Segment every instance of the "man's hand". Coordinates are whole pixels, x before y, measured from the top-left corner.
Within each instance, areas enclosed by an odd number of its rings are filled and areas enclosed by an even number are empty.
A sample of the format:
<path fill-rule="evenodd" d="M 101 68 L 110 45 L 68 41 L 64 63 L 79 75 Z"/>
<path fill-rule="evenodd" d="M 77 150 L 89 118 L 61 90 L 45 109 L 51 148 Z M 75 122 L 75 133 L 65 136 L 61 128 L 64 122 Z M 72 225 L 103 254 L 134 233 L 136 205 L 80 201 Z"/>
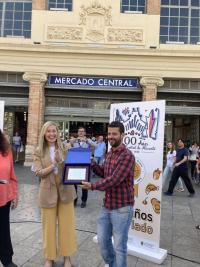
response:
<path fill-rule="evenodd" d="M 82 186 L 80 186 L 84 189 L 88 189 L 87 190 L 91 189 L 91 183 L 90 182 L 86 182 L 82 181 Z"/>
<path fill-rule="evenodd" d="M 181 164 L 179 163 L 175 163 L 174 166 L 177 167 Z"/>

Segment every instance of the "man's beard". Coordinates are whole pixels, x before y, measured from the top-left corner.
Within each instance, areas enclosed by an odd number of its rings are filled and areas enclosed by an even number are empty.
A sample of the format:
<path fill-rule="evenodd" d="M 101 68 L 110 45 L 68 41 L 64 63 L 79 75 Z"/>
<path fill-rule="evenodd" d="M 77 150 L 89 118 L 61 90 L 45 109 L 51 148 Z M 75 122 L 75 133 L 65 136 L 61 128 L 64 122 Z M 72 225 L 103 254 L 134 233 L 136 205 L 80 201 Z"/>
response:
<path fill-rule="evenodd" d="M 115 142 L 111 144 L 110 142 L 111 147 L 117 147 L 121 144 L 121 140 L 110 140 Z"/>

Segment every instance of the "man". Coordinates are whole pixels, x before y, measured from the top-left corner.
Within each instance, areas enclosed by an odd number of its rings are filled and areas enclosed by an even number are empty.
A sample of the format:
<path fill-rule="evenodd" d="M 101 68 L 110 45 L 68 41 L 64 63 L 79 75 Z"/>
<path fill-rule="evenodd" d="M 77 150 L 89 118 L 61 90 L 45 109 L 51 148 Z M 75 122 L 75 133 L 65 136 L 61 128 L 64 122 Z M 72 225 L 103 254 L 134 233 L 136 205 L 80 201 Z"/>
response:
<path fill-rule="evenodd" d="M 79 127 L 78 130 L 77 135 L 79 136 L 76 138 L 70 139 L 70 143 L 72 147 L 77 148 L 90 148 L 94 147 L 95 143 L 90 139 L 89 140 L 86 136 L 86 131 L 84 127 Z M 85 208 L 86 206 L 87 199 L 88 195 L 88 191 L 84 189 L 82 189 L 82 194 L 81 201 L 82 199 L 81 208 Z M 77 197 L 74 202 L 75 207 L 76 206 L 78 198 L 79 197 Z M 77 185 L 75 185 L 76 193 L 77 191 Z"/>
<path fill-rule="evenodd" d="M 97 164 L 102 165 L 103 161 L 104 161 L 106 149 L 106 145 L 103 139 L 103 137 L 101 134 L 98 138 L 98 139 L 95 145 L 94 153 L 94 157 Z"/>
<path fill-rule="evenodd" d="M 122 142 L 124 134 L 124 125 L 120 122 L 114 121 L 108 125 L 108 140 L 111 146 L 111 150 L 107 154 L 105 162 L 103 166 L 93 163 L 92 165 L 94 172 L 105 179 L 95 183 L 82 182 L 83 188 L 87 189 L 105 191 L 105 197 L 103 206 L 98 217 L 97 226 L 98 241 L 100 248 L 101 254 L 106 264 L 110 267 L 127 267 L 127 248 L 128 232 L 131 224 L 133 213 L 134 195 L 133 186 L 133 182 L 135 158 L 131 152 L 125 146 Z M 112 243 L 112 235 L 114 242 L 114 247 Z"/>
<path fill-rule="evenodd" d="M 188 159 L 188 151 L 185 147 L 184 142 L 182 139 L 179 139 L 177 143 L 178 144 L 178 148 L 176 151 L 176 159 L 174 164 L 174 168 L 172 174 L 171 180 L 170 181 L 168 190 L 164 194 L 169 196 L 173 194 L 174 187 L 175 187 L 177 182 L 180 176 L 182 178 L 189 192 L 189 195 L 187 196 L 191 197 L 194 196 L 195 192 L 189 177 L 188 174 L 188 167 L 187 163 Z"/>

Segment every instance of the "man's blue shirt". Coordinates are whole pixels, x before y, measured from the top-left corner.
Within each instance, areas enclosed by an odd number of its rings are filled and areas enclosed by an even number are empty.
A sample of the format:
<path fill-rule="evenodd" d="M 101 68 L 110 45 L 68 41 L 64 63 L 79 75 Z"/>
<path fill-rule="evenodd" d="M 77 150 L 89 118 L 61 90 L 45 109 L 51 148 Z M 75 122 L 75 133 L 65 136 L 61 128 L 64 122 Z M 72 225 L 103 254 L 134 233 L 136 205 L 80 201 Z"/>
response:
<path fill-rule="evenodd" d="M 184 157 L 185 156 L 189 157 L 188 156 L 188 149 L 184 147 L 180 149 L 177 149 L 176 154 L 176 163 L 180 162 Z M 182 170 L 184 171 L 188 169 L 187 161 L 185 161 L 185 162 L 181 164 L 177 167 L 176 168 L 180 169 L 178 170 Z"/>

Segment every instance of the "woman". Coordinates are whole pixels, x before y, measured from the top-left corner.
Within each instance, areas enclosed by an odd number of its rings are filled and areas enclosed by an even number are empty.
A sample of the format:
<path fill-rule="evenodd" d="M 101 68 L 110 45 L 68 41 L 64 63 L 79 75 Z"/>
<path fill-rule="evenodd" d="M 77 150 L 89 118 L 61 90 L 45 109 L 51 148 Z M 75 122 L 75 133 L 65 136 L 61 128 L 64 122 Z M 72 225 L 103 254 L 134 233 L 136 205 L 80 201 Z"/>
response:
<path fill-rule="evenodd" d="M 50 121 L 44 124 L 41 131 L 39 139 L 39 145 L 34 154 L 34 167 L 36 175 L 40 177 L 41 179 L 39 190 L 39 204 L 41 208 L 42 223 L 43 229 L 43 241 L 44 255 L 46 259 L 45 263 L 45 267 L 53 267 L 53 262 L 57 256 L 57 240 L 56 235 L 57 221 L 58 223 L 58 255 L 63 256 L 64 258 L 64 267 L 71 267 L 70 258 L 68 257 L 76 252 L 77 246 L 76 241 L 75 226 L 74 209 L 73 202 L 76 197 L 76 194 L 73 185 L 62 185 L 62 177 L 64 153 L 57 124 Z"/>
<path fill-rule="evenodd" d="M 12 262 L 13 251 L 10 234 L 10 221 L 9 217 L 10 213 L 10 207 L 14 210 L 17 206 L 18 201 L 17 200 L 17 180 L 14 172 L 12 152 L 9 145 L 8 141 L 0 129 L 0 260 L 4 267 L 17 267 L 17 265 Z"/>
<path fill-rule="evenodd" d="M 19 160 L 19 156 L 21 144 L 21 137 L 20 137 L 18 132 L 17 131 L 13 137 L 12 141 L 13 145 L 13 150 L 15 154 L 15 162 L 18 162 Z"/>
<path fill-rule="evenodd" d="M 196 142 L 194 142 L 189 148 L 189 160 L 191 168 L 191 178 L 194 179 L 195 177 L 194 178 L 195 169 L 198 157 L 199 148 Z"/>
<path fill-rule="evenodd" d="M 172 142 L 168 142 L 170 143 L 167 143 L 167 147 L 168 151 L 166 157 L 167 160 L 165 168 L 163 172 L 163 177 L 162 184 L 163 188 L 165 187 L 167 182 L 169 182 L 172 174 L 173 168 L 174 162 L 175 164 L 176 154 L 175 146 Z M 176 187 L 176 191 L 182 192 L 184 191 L 183 184 L 181 178 L 179 178 Z"/>

